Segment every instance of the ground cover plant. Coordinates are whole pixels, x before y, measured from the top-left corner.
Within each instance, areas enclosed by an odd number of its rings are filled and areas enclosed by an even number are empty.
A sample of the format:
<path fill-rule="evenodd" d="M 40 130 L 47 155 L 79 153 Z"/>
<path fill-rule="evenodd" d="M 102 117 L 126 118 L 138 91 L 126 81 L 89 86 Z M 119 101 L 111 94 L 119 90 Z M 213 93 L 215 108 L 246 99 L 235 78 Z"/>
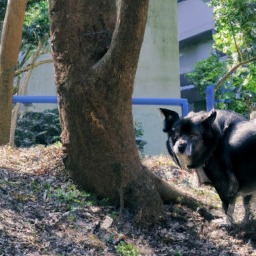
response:
<path fill-rule="evenodd" d="M 197 211 L 192 211 L 181 204 L 174 205 L 170 204 L 162 207 L 162 214 L 157 223 L 146 228 L 138 225 L 129 212 L 124 208 L 120 213 L 120 207 L 113 205 L 109 205 L 107 197 L 100 201 L 94 196 L 76 187 L 71 180 L 69 172 L 65 170 L 62 162 L 63 156 L 62 145 L 58 143 L 47 147 L 43 146 L 12 149 L 6 146 L 0 147 L 0 255 L 142 255 L 205 256 L 256 255 L 255 247 L 256 237 L 256 226 L 254 221 L 250 222 L 248 226 L 238 224 L 231 228 L 223 225 L 224 214 L 221 209 L 220 201 L 214 189 L 208 187 L 198 188 L 192 172 L 180 170 L 173 163 L 168 156 L 145 156 L 143 163 L 154 173 L 168 182 L 183 189 L 192 194 L 201 204 Z M 243 216 L 241 201 L 237 204 L 235 218 L 239 222 Z"/>

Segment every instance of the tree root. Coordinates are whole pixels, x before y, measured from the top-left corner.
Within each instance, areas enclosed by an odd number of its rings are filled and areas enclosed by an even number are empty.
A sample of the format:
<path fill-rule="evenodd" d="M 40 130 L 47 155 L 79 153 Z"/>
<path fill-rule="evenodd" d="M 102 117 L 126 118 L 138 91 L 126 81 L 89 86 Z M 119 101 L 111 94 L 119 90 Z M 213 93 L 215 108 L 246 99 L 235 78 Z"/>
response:
<path fill-rule="evenodd" d="M 200 205 L 200 202 L 194 198 L 191 194 L 184 191 L 177 187 L 173 186 L 157 176 L 153 173 L 144 167 L 144 169 L 147 174 L 151 179 L 155 186 L 164 204 L 175 203 L 180 203 L 184 205 L 193 210 L 197 210 Z"/>
<path fill-rule="evenodd" d="M 144 166 L 142 170 L 137 179 L 129 186 L 129 191 L 127 191 L 128 198 L 127 199 L 128 207 L 131 209 L 135 216 L 131 223 L 137 223 L 148 226 L 149 225 L 156 222 L 162 214 L 162 208 L 161 210 L 162 203 L 180 203 L 188 207 L 193 210 L 197 210 L 199 206 L 199 202 L 189 194 L 177 188 L 166 182 L 151 172 Z"/>

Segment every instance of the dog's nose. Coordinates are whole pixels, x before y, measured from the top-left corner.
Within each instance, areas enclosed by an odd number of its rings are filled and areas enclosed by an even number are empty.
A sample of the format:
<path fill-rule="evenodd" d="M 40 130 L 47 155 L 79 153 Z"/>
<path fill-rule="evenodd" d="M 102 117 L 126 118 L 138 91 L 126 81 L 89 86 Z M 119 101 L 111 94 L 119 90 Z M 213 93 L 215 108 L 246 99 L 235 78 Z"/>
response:
<path fill-rule="evenodd" d="M 178 145 L 179 154 L 180 152 L 181 154 L 184 153 L 185 150 L 187 146 L 187 143 L 182 143 Z"/>

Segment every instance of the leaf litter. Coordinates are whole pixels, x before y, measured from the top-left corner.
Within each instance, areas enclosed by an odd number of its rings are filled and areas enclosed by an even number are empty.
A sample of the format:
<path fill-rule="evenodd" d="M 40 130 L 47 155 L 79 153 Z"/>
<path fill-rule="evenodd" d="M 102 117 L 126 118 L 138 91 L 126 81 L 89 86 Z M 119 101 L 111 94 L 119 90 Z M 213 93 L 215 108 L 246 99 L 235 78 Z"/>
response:
<path fill-rule="evenodd" d="M 256 221 L 252 220 L 245 226 L 241 221 L 244 213 L 241 200 L 236 204 L 235 217 L 238 224 L 231 227 L 225 225 L 225 217 L 221 208 L 221 203 L 214 189 L 206 186 L 199 188 L 192 172 L 178 169 L 168 156 L 146 156 L 142 161 L 144 165 L 161 178 L 192 193 L 202 203 L 197 211 L 193 211 L 180 204 L 171 204 L 162 206 L 162 215 L 157 223 L 147 228 L 136 225 L 132 222 L 133 217 L 126 209 L 122 210 L 122 217 L 118 208 L 109 204 L 107 199 L 98 201 L 95 196 L 78 189 L 73 183 L 68 172 L 64 168 L 62 160 L 63 156 L 61 143 L 58 143 L 47 147 L 39 146 L 28 148 L 13 148 L 6 146 L 0 148 L 0 255 L 122 255 L 140 255 L 207 256 L 235 256 L 256 255 Z"/>

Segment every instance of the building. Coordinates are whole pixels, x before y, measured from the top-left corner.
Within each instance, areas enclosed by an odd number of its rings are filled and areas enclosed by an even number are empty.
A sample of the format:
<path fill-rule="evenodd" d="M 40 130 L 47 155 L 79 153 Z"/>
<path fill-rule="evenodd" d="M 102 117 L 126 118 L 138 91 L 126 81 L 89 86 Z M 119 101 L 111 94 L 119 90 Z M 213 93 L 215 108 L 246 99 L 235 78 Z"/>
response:
<path fill-rule="evenodd" d="M 214 42 L 212 36 L 214 32 L 214 26 L 213 11 L 207 4 L 200 0 L 178 0 L 178 27 L 179 49 L 180 82 L 181 90 L 181 98 L 184 98 L 188 99 L 189 105 L 189 110 L 197 111 L 206 109 L 206 102 L 204 97 L 196 90 L 195 91 L 194 85 L 190 84 L 184 74 L 191 72 L 193 69 L 193 67 L 197 61 L 205 59 L 211 55 L 212 50 L 212 46 Z"/>

